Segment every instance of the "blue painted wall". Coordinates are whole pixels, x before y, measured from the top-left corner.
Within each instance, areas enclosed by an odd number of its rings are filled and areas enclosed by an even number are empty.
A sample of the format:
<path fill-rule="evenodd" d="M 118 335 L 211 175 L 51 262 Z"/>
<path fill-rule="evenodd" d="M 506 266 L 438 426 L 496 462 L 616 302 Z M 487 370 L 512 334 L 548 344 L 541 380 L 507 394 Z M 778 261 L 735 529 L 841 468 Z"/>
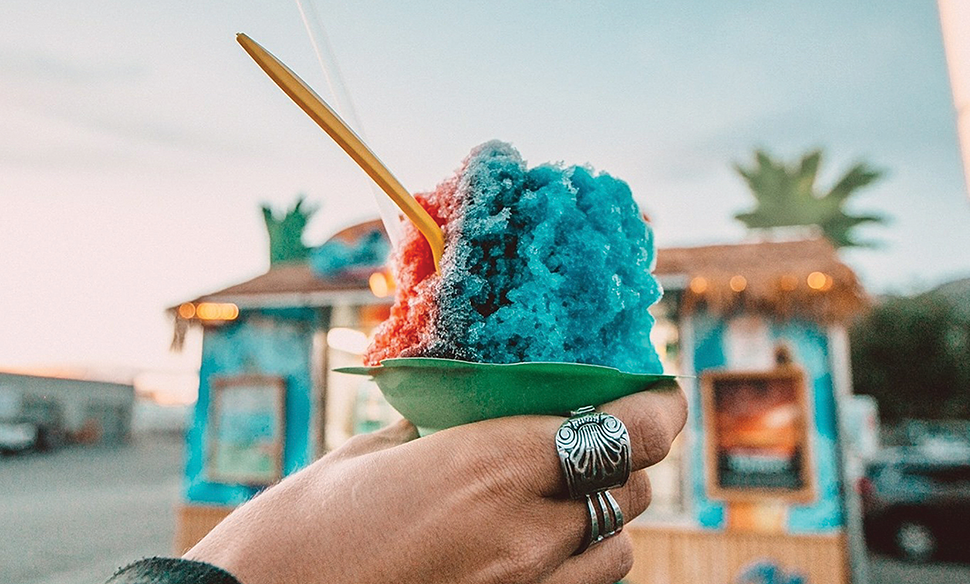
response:
<path fill-rule="evenodd" d="M 725 523 L 725 511 L 723 503 L 707 498 L 704 452 L 705 439 L 701 409 L 700 376 L 705 370 L 725 367 L 727 362 L 723 343 L 726 324 L 723 320 L 705 313 L 698 313 L 691 317 L 694 334 L 694 344 L 693 359 L 696 378 L 692 380 L 692 396 L 691 403 L 697 405 L 690 412 L 690 429 L 693 440 L 690 455 L 693 502 L 697 520 L 701 527 L 712 529 L 722 529 Z"/>
<path fill-rule="evenodd" d="M 191 427 L 187 434 L 187 446 L 183 493 L 183 501 L 196 504 L 238 505 L 252 497 L 259 489 L 251 486 L 213 482 L 207 479 L 204 470 L 204 457 L 208 446 L 209 412 L 212 380 L 217 377 L 250 374 L 281 376 L 286 381 L 286 403 L 285 436 L 283 460 L 284 474 L 290 474 L 309 464 L 315 455 L 315 437 L 310 434 L 314 414 L 312 398 L 312 344 L 314 331 L 326 325 L 322 314 L 309 308 L 272 310 L 243 311 L 237 320 L 218 327 L 207 328 L 204 333 L 199 393 Z"/>
<path fill-rule="evenodd" d="M 810 437 L 812 465 L 815 471 L 816 498 L 813 502 L 789 507 L 787 528 L 790 533 L 816 533 L 834 530 L 844 525 L 839 472 L 836 410 L 827 336 L 824 328 L 814 322 L 802 320 L 792 320 L 781 322 L 767 322 L 773 343 L 785 342 L 792 348 L 794 361 L 805 369 L 810 401 L 814 406 Z M 723 529 L 726 521 L 724 503 L 707 498 L 704 467 L 704 437 L 701 407 L 695 407 L 691 413 L 690 428 L 695 438 L 690 456 L 690 469 L 695 518 L 700 526 L 709 529 Z M 697 378 L 692 382 L 693 403 L 700 405 L 700 375 L 706 370 L 727 367 L 725 341 L 726 321 L 704 312 L 691 316 L 694 335 L 693 360 Z"/>

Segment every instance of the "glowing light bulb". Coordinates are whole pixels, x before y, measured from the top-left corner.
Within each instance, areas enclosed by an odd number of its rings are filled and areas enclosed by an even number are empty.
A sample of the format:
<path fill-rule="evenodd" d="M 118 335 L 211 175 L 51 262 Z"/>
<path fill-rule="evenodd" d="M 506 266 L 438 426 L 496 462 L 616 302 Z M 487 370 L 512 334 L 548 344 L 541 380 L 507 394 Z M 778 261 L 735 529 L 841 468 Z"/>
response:
<path fill-rule="evenodd" d="M 369 288 L 374 295 L 379 298 L 384 298 L 388 296 L 390 289 L 387 278 L 383 272 L 373 272 L 369 278 Z"/>
<path fill-rule="evenodd" d="M 831 287 L 830 276 L 821 272 L 816 271 L 811 273 L 810 273 L 806 279 L 807 284 L 811 289 L 820 291 L 826 289 L 827 283 L 829 288 Z"/>
<path fill-rule="evenodd" d="M 230 303 L 210 303 L 204 302 L 195 307 L 195 311 L 198 318 L 202 320 L 211 321 L 228 321 L 235 320 L 239 314 L 239 310 L 237 305 Z"/>
<path fill-rule="evenodd" d="M 734 275 L 729 281 L 729 285 L 732 291 L 739 293 L 745 290 L 747 286 L 747 282 L 746 278 L 741 275 Z"/>

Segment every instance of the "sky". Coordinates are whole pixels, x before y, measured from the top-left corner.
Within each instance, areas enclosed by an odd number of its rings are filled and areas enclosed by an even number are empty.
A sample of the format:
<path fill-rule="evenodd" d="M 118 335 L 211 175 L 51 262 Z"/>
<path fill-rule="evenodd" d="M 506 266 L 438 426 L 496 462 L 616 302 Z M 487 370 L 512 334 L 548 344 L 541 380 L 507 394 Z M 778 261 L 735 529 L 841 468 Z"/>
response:
<path fill-rule="evenodd" d="M 843 255 L 872 293 L 917 291 L 970 274 L 970 204 L 962 172 L 936 2 L 899 2 L 756 0 L 750 2 L 510 1 L 481 2 L 304 0 L 320 15 L 368 144 L 411 192 L 429 190 L 452 173 L 471 148 L 494 137 L 513 143 L 532 165 L 552 161 L 590 165 L 627 181 L 653 222 L 659 247 L 734 242 L 746 236 L 733 215 L 754 203 L 731 165 L 750 162 L 755 147 L 792 160 L 811 148 L 824 148 L 822 187 L 859 160 L 886 170 L 885 178 L 862 192 L 851 210 L 889 215 L 892 222 L 862 232 L 881 247 Z M 364 174 L 262 73 L 234 41 L 235 32 L 246 32 L 332 100 L 295 2 L 153 0 L 11 1 L 0 3 L 0 369 L 81 366 L 180 374 L 197 370 L 200 346 L 196 336 L 182 353 L 170 353 L 169 306 L 256 276 L 268 269 L 268 246 L 259 205 L 289 206 L 300 193 L 321 208 L 308 229 L 307 244 L 319 244 L 340 228 L 377 215 L 373 192 Z"/>

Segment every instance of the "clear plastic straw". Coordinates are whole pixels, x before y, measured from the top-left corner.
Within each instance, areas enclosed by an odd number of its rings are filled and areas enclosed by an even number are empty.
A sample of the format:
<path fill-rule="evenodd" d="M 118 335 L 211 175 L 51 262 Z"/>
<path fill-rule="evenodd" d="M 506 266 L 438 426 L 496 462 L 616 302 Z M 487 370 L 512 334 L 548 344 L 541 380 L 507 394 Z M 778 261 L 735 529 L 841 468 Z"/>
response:
<path fill-rule="evenodd" d="M 306 1 L 306 7 L 302 0 L 295 1 L 314 51 L 334 100 L 334 105 L 340 115 L 351 127 L 357 135 L 366 142 L 367 138 L 341 74 L 323 24 L 311 0 Z M 380 215 L 392 246 L 397 247 L 402 235 L 402 216 L 398 208 L 372 181 L 370 187 L 377 204 Z"/>

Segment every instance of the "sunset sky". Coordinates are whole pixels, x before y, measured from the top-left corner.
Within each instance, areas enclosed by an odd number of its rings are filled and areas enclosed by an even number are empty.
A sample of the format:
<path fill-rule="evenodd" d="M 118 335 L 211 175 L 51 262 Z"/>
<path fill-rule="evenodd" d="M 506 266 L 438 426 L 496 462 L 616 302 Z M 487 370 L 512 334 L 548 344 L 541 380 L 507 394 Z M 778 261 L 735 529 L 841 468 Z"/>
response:
<path fill-rule="evenodd" d="M 882 247 L 844 255 L 871 292 L 922 290 L 952 278 L 970 276 L 970 203 L 963 180 L 935 1 L 887 4 L 855 0 L 662 3 L 625 1 L 487 2 L 317 0 L 314 5 L 326 24 L 335 54 L 370 146 L 411 191 L 427 190 L 452 173 L 472 147 L 493 137 L 512 142 L 532 164 L 558 160 L 589 165 L 626 180 L 654 223 L 659 246 L 739 241 L 745 232 L 731 216 L 753 202 L 731 164 L 749 161 L 756 146 L 791 159 L 811 148 L 824 147 L 823 187 L 855 161 L 864 160 L 887 171 L 885 179 L 862 193 L 853 210 L 889 214 L 893 222 L 864 232 Z M 167 352 L 172 330 L 164 308 L 259 274 L 269 266 L 259 204 L 289 205 L 300 192 L 321 207 L 306 241 L 317 245 L 337 229 L 377 213 L 367 179 L 337 147 L 266 78 L 234 41 L 235 32 L 246 32 L 304 77 L 326 99 L 330 95 L 294 2 L 131 0 L 91 0 L 81 3 L 41 0 L 0 5 L 0 368 L 91 366 L 191 373 L 198 366 L 198 343 L 175 355 Z"/>

